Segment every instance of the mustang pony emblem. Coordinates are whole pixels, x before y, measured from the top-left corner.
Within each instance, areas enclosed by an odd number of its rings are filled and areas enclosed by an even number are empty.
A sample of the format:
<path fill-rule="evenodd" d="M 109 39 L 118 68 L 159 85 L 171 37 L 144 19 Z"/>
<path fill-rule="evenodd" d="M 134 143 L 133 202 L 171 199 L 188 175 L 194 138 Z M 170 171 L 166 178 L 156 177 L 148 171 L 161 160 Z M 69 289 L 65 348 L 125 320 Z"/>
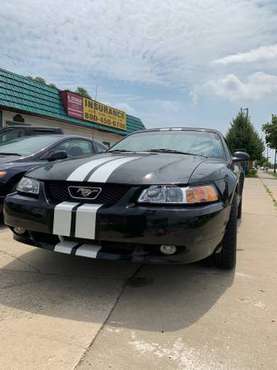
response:
<path fill-rule="evenodd" d="M 69 186 L 68 189 L 69 193 L 72 198 L 79 199 L 89 199 L 93 200 L 97 198 L 101 192 L 103 190 L 99 187 L 93 187 L 75 186 Z"/>

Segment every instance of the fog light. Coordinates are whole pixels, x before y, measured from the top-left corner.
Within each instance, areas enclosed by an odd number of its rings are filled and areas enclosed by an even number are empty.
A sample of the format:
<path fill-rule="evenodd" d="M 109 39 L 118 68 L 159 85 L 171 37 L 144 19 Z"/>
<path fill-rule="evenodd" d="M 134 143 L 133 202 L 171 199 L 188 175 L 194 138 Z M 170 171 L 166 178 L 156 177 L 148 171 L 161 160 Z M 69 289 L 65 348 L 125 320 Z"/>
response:
<path fill-rule="evenodd" d="M 14 232 L 19 235 L 23 235 L 26 231 L 26 229 L 20 226 L 17 226 L 14 228 Z"/>
<path fill-rule="evenodd" d="M 176 253 L 177 248 L 175 247 L 177 246 L 171 245 L 163 245 L 160 247 L 160 251 L 164 254 L 168 255 L 172 255 L 172 254 Z"/>

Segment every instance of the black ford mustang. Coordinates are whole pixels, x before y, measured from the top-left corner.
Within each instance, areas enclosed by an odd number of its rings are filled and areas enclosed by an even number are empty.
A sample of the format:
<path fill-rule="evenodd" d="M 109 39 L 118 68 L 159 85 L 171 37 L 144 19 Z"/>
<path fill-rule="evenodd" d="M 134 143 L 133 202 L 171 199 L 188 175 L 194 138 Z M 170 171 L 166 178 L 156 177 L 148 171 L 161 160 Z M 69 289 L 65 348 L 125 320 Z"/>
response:
<path fill-rule="evenodd" d="M 21 180 L 17 187 L 17 191 L 6 198 L 4 211 L 6 224 L 13 230 L 15 239 L 21 242 L 63 253 L 94 258 L 131 260 L 135 262 L 170 263 L 187 263 L 211 257 L 220 268 L 234 268 L 236 259 L 236 245 L 237 219 L 241 213 L 241 199 L 244 179 L 239 162 L 249 159 L 246 153 L 238 152 L 231 156 L 223 136 L 216 130 L 184 128 L 142 130 L 129 136 L 105 153 L 84 159 L 67 160 L 57 163 L 51 163 L 30 172 Z"/>

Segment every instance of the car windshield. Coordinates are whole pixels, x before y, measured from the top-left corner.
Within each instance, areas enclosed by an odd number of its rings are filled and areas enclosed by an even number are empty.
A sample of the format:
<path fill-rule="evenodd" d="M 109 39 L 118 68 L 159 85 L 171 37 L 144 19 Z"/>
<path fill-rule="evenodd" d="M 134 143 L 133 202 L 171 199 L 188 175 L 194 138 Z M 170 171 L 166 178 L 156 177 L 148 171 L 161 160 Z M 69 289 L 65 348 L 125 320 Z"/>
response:
<path fill-rule="evenodd" d="M 159 130 L 161 131 L 143 132 L 134 134 L 129 136 L 111 148 L 110 151 L 120 151 L 143 152 L 153 151 L 170 152 L 182 152 L 185 154 L 197 155 L 216 158 L 225 158 L 225 155 L 222 143 L 220 137 L 215 133 L 205 131 L 183 130 L 175 130 L 167 131 Z"/>
<path fill-rule="evenodd" d="M 0 130 L 0 144 L 8 143 L 9 142 L 16 139 L 17 138 L 21 136 L 22 136 L 22 130 L 20 129 L 11 129 L 5 128 L 7 129 Z"/>
<path fill-rule="evenodd" d="M 53 135 L 50 136 L 44 135 L 42 136 L 28 137 L 18 138 L 13 140 L 8 143 L 0 144 L 0 154 L 13 155 L 28 156 L 36 153 L 48 146 L 56 142 L 58 138 Z"/>

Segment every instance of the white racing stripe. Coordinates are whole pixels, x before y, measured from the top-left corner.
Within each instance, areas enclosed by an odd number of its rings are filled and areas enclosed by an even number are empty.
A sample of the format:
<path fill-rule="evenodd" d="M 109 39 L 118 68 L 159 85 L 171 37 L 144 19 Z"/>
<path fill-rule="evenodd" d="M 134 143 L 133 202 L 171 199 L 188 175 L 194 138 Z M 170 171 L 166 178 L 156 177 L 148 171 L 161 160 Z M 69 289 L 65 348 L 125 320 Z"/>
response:
<path fill-rule="evenodd" d="M 78 248 L 76 252 L 76 256 L 79 256 L 91 258 L 97 258 L 97 255 L 99 251 L 101 248 L 101 246 L 94 245 L 90 244 L 83 244 Z"/>
<path fill-rule="evenodd" d="M 67 179 L 67 181 L 83 181 L 85 178 L 89 173 L 91 171 L 98 166 L 105 163 L 114 158 L 115 157 L 110 156 L 108 157 L 97 159 L 95 159 L 82 165 L 72 172 L 70 176 Z"/>
<path fill-rule="evenodd" d="M 96 217 L 98 209 L 103 205 L 100 204 L 84 204 L 77 209 L 76 214 L 76 218 L 75 237 L 78 238 L 91 239 L 95 239 L 96 221 Z"/>
<path fill-rule="evenodd" d="M 106 182 L 110 175 L 119 167 L 124 164 L 137 159 L 140 157 L 124 157 L 126 158 L 121 158 L 105 164 L 96 170 L 91 176 L 88 180 L 88 182 L 99 182 L 101 183 Z"/>
<path fill-rule="evenodd" d="M 76 205 L 77 207 L 78 203 L 64 202 L 62 202 L 55 207 L 54 211 L 53 230 L 53 234 L 57 235 L 66 236 L 70 236 L 71 224 L 72 214 L 72 210 Z"/>
<path fill-rule="evenodd" d="M 68 241 L 64 241 L 59 243 L 55 246 L 54 251 L 57 252 L 65 254 L 71 254 L 72 249 L 78 244 L 75 242 Z"/>

